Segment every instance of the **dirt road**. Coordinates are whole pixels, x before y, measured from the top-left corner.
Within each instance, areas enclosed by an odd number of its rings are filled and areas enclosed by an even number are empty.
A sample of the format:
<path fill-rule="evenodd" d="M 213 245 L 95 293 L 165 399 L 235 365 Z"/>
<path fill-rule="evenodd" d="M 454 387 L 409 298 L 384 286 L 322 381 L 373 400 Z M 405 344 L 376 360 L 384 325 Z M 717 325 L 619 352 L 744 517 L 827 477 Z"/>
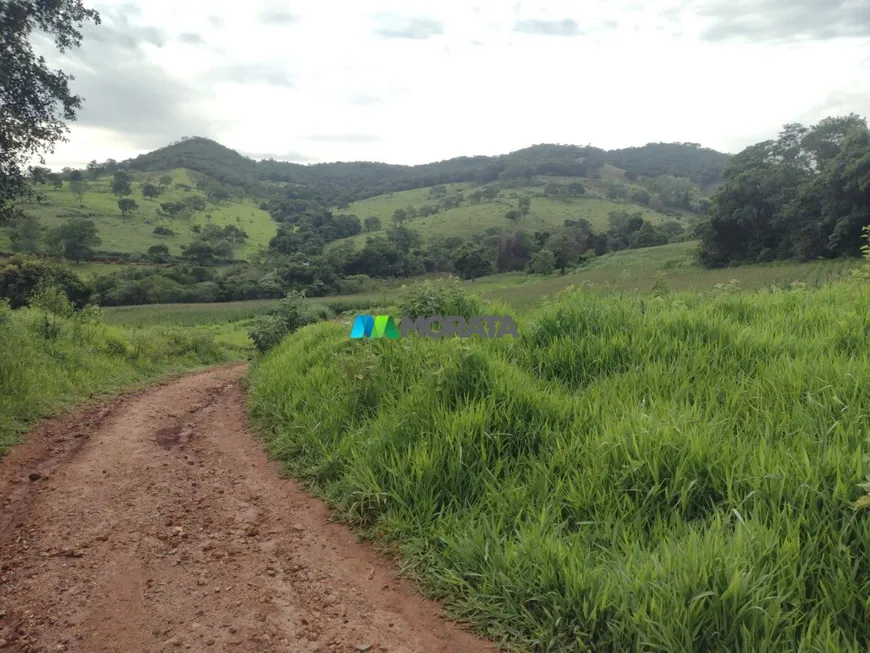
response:
<path fill-rule="evenodd" d="M 315 652 L 473 653 L 495 649 L 440 618 L 438 605 L 418 598 L 410 584 L 396 580 L 395 568 L 338 524 L 330 523 L 326 506 L 302 492 L 292 480 L 284 479 L 246 427 L 241 384 L 243 365 L 183 377 L 44 424 L 0 463 L 0 653 L 48 651 L 141 653 L 154 651 Z"/>

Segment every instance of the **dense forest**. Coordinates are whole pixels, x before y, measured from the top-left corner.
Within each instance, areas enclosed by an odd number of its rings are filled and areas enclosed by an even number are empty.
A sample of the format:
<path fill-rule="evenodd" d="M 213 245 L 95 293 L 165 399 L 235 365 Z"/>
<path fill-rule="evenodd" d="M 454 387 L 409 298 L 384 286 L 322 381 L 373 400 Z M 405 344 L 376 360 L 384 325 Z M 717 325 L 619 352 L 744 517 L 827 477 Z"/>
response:
<path fill-rule="evenodd" d="M 790 259 L 804 260 L 860 255 L 862 228 L 870 224 L 870 133 L 864 118 L 851 114 L 847 116 L 829 117 L 810 127 L 795 123 L 785 125 L 778 138 L 761 142 L 747 148 L 734 157 L 724 171 L 724 182 L 713 196 L 702 238 L 699 255 L 702 263 L 713 268 L 731 264 Z"/>
<path fill-rule="evenodd" d="M 255 161 L 206 138 L 190 137 L 155 151 L 115 165 L 137 171 L 157 171 L 175 168 L 187 168 L 205 174 L 221 183 L 241 189 L 250 194 L 268 197 L 278 191 L 269 181 L 293 185 L 296 197 L 316 200 L 325 205 L 338 205 L 387 193 L 458 182 L 487 183 L 495 181 L 527 180 L 536 175 L 574 176 L 583 177 L 593 173 L 606 163 L 625 169 L 630 178 L 665 175 L 688 178 L 701 185 L 710 186 L 719 182 L 730 156 L 690 143 L 661 143 L 620 150 L 606 151 L 591 146 L 553 145 L 536 145 L 504 155 L 463 157 L 423 165 L 407 166 L 367 162 L 342 162 L 305 165 L 269 160 Z"/>

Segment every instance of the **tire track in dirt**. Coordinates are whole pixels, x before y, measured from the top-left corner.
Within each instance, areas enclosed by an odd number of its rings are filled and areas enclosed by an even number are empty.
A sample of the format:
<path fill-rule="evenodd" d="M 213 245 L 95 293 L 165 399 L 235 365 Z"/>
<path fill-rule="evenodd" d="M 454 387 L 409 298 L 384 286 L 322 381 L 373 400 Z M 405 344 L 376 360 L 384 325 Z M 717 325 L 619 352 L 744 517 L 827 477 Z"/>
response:
<path fill-rule="evenodd" d="M 0 463 L 0 653 L 53 651 L 122 653 L 176 651 L 313 652 L 474 653 L 496 649 L 439 617 L 439 606 L 416 595 L 410 582 L 397 580 L 395 568 L 331 518 L 325 505 L 302 492 L 294 481 L 285 479 L 247 428 L 241 382 L 244 364 L 185 376 L 43 424 Z"/>

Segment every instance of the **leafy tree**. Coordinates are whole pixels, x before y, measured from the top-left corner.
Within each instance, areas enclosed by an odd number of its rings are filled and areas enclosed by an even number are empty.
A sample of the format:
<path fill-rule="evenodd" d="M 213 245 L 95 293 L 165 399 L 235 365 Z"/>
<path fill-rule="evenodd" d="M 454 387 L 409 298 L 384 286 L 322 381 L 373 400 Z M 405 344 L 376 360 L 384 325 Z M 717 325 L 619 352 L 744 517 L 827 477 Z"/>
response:
<path fill-rule="evenodd" d="M 188 260 L 194 261 L 200 265 L 206 265 L 214 263 L 216 258 L 216 253 L 213 247 L 207 242 L 201 239 L 197 239 L 187 245 L 182 247 L 182 257 Z"/>
<path fill-rule="evenodd" d="M 160 185 L 166 187 L 170 186 L 173 182 L 172 177 L 165 174 L 159 177 L 158 181 Z"/>
<path fill-rule="evenodd" d="M 132 180 L 129 174 L 124 171 L 120 170 L 114 173 L 112 185 L 112 193 L 120 198 L 121 197 L 132 194 L 131 182 Z"/>
<path fill-rule="evenodd" d="M 631 192 L 630 199 L 635 203 L 642 206 L 649 206 L 650 202 L 652 198 L 651 194 L 645 189 L 636 189 Z"/>
<path fill-rule="evenodd" d="M 870 134 L 863 120 L 852 114 L 843 117 L 827 118 L 809 128 L 796 124 L 786 124 L 777 139 L 756 143 L 735 156 L 723 173 L 725 181 L 713 195 L 702 230 L 699 257 L 704 266 L 717 267 L 736 262 L 756 262 L 793 258 L 806 259 L 860 254 L 861 229 L 870 223 Z"/>
<path fill-rule="evenodd" d="M 80 308 L 86 305 L 90 298 L 92 291 L 91 287 L 85 283 L 73 272 L 65 268 L 47 263 L 33 257 L 16 255 L 5 264 L 0 266 L 0 299 L 7 299 L 13 309 L 28 305 L 38 288 L 49 284 L 62 290 L 73 305 Z"/>
<path fill-rule="evenodd" d="M 228 225 L 223 228 L 223 238 L 224 238 L 234 244 L 240 244 L 248 239 L 248 234 L 242 229 L 234 225 Z"/>
<path fill-rule="evenodd" d="M 168 260 L 170 255 L 168 246 L 164 245 L 153 245 L 147 249 L 147 257 L 155 263 L 164 263 Z"/>
<path fill-rule="evenodd" d="M 463 279 L 469 279 L 473 280 L 479 277 L 491 274 L 493 270 L 493 265 L 486 251 L 483 247 L 471 243 L 467 243 L 457 250 L 455 261 L 453 263 L 455 269 Z"/>
<path fill-rule="evenodd" d="M 609 181 L 604 184 L 605 193 L 609 199 L 614 200 L 624 198 L 628 196 L 628 189 L 624 184 L 617 182 Z"/>
<path fill-rule="evenodd" d="M 209 190 L 207 195 L 210 202 L 217 204 L 222 201 L 230 199 L 232 195 L 229 191 L 223 188 L 214 188 Z"/>
<path fill-rule="evenodd" d="M 82 100 L 69 89 L 71 76 L 60 70 L 49 69 L 45 58 L 34 53 L 31 38 L 34 30 L 53 38 L 56 47 L 61 54 L 80 45 L 82 24 L 89 21 L 100 22 L 99 13 L 83 6 L 81 0 L 55 0 L 51 2 L 37 2 L 33 0 L 6 0 L 0 6 L 0 224 L 6 223 L 15 213 L 14 201 L 32 195 L 27 180 L 26 165 L 35 156 L 44 164 L 43 153 L 52 151 L 56 143 L 65 142 L 68 131 L 65 121 L 74 121 Z"/>
<path fill-rule="evenodd" d="M 80 206 L 83 206 L 83 196 L 89 189 L 89 183 L 80 177 L 78 179 L 70 181 L 70 189 L 78 198 Z"/>
<path fill-rule="evenodd" d="M 419 233 L 409 228 L 402 225 L 397 225 L 389 230 L 387 236 L 390 242 L 394 244 L 397 249 L 407 254 L 413 248 L 420 245 L 422 241 Z"/>
<path fill-rule="evenodd" d="M 160 196 L 162 192 L 161 188 L 154 184 L 150 183 L 145 183 L 142 188 L 142 193 L 145 198 L 150 199 L 155 199 Z"/>
<path fill-rule="evenodd" d="M 14 218 L 10 225 L 9 234 L 10 241 L 13 251 L 18 252 L 33 254 L 39 251 L 39 247 L 42 228 L 39 220 L 35 215 L 22 213 Z"/>
<path fill-rule="evenodd" d="M 66 178 L 71 182 L 76 182 L 84 180 L 84 173 L 80 170 L 70 170 Z"/>
<path fill-rule="evenodd" d="M 524 217 L 529 214 L 530 208 L 531 198 L 525 194 L 518 199 L 518 209 L 522 216 Z"/>
<path fill-rule="evenodd" d="M 158 236 L 175 236 L 176 232 L 170 228 L 163 225 L 155 226 L 152 233 Z"/>
<path fill-rule="evenodd" d="M 139 207 L 137 202 L 135 200 L 128 198 L 118 200 L 118 206 L 121 212 L 125 216 L 133 212 L 138 210 Z"/>
<path fill-rule="evenodd" d="M 394 211 L 393 216 L 393 222 L 397 224 L 402 224 L 408 217 L 406 209 L 399 208 Z"/>
<path fill-rule="evenodd" d="M 78 262 L 93 255 L 93 248 L 101 244 L 97 229 L 93 221 L 88 219 L 74 218 L 65 224 L 50 231 L 47 238 L 49 245 L 61 252 L 64 258 Z"/>
<path fill-rule="evenodd" d="M 645 222 L 633 235 L 630 242 L 631 248 L 639 248 L 657 246 L 663 245 L 668 243 L 668 238 L 662 229 L 648 222 Z"/>
<path fill-rule="evenodd" d="M 556 255 L 550 250 L 546 249 L 542 249 L 533 256 L 528 265 L 529 271 L 534 274 L 540 274 L 545 275 L 550 274 L 556 269 Z"/>
<path fill-rule="evenodd" d="M 565 187 L 565 191 L 568 195 L 573 197 L 577 197 L 585 195 L 586 190 L 584 185 L 580 182 L 570 182 Z"/>
<path fill-rule="evenodd" d="M 495 200 L 500 194 L 500 189 L 496 186 L 486 186 L 482 191 L 484 199 L 491 201 Z M 459 197 L 461 202 L 461 194 Z"/>
<path fill-rule="evenodd" d="M 188 197 L 183 200 L 184 206 L 193 211 L 202 211 L 206 209 L 206 201 L 201 197 L 197 195 L 193 195 L 195 196 Z"/>
<path fill-rule="evenodd" d="M 514 222 L 518 222 L 522 217 L 523 214 L 517 210 L 511 209 L 505 213 L 505 218 Z"/>
<path fill-rule="evenodd" d="M 684 239 L 686 231 L 684 226 L 678 222 L 674 221 L 668 221 L 660 226 L 660 229 L 667 239 L 667 242 L 678 242 Z"/>
<path fill-rule="evenodd" d="M 554 182 L 550 182 L 545 185 L 544 191 L 544 195 L 549 197 L 553 197 L 558 195 L 560 191 L 560 184 Z"/>
<path fill-rule="evenodd" d="M 380 231 L 382 227 L 380 219 L 376 216 L 370 216 L 365 219 L 364 224 L 364 230 L 369 233 L 374 232 Z"/>
<path fill-rule="evenodd" d="M 174 218 L 181 214 L 184 210 L 186 208 L 184 204 L 179 202 L 167 202 L 165 203 L 161 203 L 160 206 L 161 210 L 170 216 Z"/>
<path fill-rule="evenodd" d="M 102 166 L 95 160 L 91 160 L 87 165 L 87 177 L 92 181 L 96 180 L 102 172 Z"/>

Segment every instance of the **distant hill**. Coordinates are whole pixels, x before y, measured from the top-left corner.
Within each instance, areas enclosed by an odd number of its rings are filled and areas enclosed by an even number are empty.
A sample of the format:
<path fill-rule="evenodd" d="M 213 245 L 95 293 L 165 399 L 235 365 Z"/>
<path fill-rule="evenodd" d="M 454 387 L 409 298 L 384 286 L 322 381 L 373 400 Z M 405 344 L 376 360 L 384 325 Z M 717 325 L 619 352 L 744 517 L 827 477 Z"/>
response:
<path fill-rule="evenodd" d="M 487 183 L 499 180 L 528 180 L 537 175 L 586 177 L 608 164 L 625 170 L 629 177 L 668 175 L 687 178 L 704 187 L 711 187 L 718 183 L 730 156 L 692 143 L 653 143 L 640 147 L 608 151 L 589 146 L 539 144 L 504 155 L 461 157 L 422 165 L 408 166 L 369 162 L 340 162 L 305 165 L 272 160 L 254 161 L 212 140 L 200 137 L 186 138 L 150 153 L 122 162 L 124 167 L 143 172 L 182 168 L 196 171 L 253 195 L 266 196 L 275 194 L 275 184 L 283 185 L 280 194 L 316 200 L 325 205 L 339 205 L 384 194 L 451 183 Z"/>

